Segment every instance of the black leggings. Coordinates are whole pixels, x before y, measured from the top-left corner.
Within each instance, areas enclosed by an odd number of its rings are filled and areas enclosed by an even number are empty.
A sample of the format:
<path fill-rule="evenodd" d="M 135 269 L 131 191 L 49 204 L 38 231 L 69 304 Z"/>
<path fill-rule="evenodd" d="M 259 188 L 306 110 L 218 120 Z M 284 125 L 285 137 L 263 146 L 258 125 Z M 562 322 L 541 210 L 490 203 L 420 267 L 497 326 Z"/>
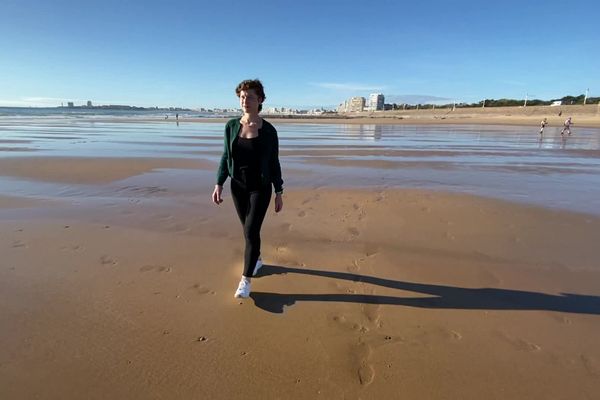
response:
<path fill-rule="evenodd" d="M 246 243 L 244 259 L 244 268 L 243 275 L 248 278 L 252 277 L 256 263 L 260 255 L 260 248 L 261 244 L 260 233 L 261 227 L 269 205 L 272 193 L 271 185 L 261 187 L 260 189 L 250 191 L 241 183 L 233 179 L 231 181 L 231 191 L 234 204 L 240 220 L 243 226 L 244 235 Z"/>

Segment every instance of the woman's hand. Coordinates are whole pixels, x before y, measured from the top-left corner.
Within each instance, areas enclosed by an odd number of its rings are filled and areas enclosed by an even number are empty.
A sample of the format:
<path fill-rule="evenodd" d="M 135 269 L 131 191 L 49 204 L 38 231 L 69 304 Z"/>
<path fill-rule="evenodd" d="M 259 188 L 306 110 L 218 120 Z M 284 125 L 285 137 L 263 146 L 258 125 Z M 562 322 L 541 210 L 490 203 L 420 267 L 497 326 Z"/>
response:
<path fill-rule="evenodd" d="M 275 195 L 275 212 L 277 213 L 281 211 L 283 207 L 283 200 L 281 192 Z"/>
<path fill-rule="evenodd" d="M 212 201 L 217 205 L 221 205 L 219 204 L 223 202 L 223 200 L 221 196 L 223 188 L 223 187 L 219 185 L 215 185 L 215 187 L 212 196 Z"/>

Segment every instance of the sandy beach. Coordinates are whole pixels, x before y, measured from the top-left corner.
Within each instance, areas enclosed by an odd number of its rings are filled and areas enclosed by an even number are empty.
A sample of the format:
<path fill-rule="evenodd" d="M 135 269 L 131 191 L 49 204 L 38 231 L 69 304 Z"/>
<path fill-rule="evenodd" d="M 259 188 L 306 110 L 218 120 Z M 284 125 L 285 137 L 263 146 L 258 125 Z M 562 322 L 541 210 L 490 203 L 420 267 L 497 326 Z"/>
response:
<path fill-rule="evenodd" d="M 275 214 L 271 206 L 263 230 L 263 270 L 253 282 L 253 295 L 246 301 L 232 298 L 241 271 L 243 239 L 227 186 L 223 205 L 216 207 L 210 201 L 221 125 L 197 134 L 196 123 L 184 134 L 204 138 L 180 144 L 172 133 L 138 157 L 122 155 L 128 137 L 101 156 L 64 155 L 50 146 L 37 148 L 26 140 L 6 143 L 33 148 L 19 157 L 0 157 L 3 180 L 0 205 L 2 259 L 0 269 L 0 399 L 160 399 L 236 399 L 240 398 L 339 399 L 419 398 L 424 399 L 593 399 L 600 391 L 600 252 L 596 243 L 600 233 L 600 216 L 575 208 L 548 207 L 456 191 L 419 189 L 393 181 L 371 183 L 373 174 L 402 174 L 405 167 L 365 166 L 353 157 L 405 157 L 405 163 L 443 156 L 408 149 L 374 148 L 367 140 L 362 145 L 312 148 L 294 136 L 284 140 L 300 144 L 281 149 L 287 188 L 283 213 Z M 575 156 L 594 149 L 584 134 L 571 150 L 551 147 L 542 154 Z M 316 176 L 331 173 L 341 184 L 328 184 Z M 560 172 L 533 171 L 537 180 Z M 438 169 L 463 173 L 447 161 Z M 153 139 L 140 134 L 134 147 Z M 342 169 L 319 169 L 337 161 Z M 316 159 L 323 150 L 332 158 Z M 170 145 L 187 158 L 176 157 Z M 151 155 L 158 148 L 162 157 Z"/>

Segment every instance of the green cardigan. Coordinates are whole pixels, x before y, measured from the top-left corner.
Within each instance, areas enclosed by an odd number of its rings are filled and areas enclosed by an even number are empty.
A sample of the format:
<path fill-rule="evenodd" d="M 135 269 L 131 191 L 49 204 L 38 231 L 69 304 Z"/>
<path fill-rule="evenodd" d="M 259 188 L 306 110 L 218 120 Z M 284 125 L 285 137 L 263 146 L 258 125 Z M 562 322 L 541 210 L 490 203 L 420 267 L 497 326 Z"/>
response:
<path fill-rule="evenodd" d="M 272 183 L 276 193 L 283 192 L 283 181 L 281 175 L 281 170 L 278 153 L 278 138 L 276 129 L 270 123 L 263 119 L 263 124 L 259 131 L 259 136 L 262 138 L 261 143 L 261 178 L 264 184 Z M 225 127 L 224 138 L 224 148 L 217 174 L 217 184 L 221 186 L 224 184 L 228 177 L 233 177 L 234 167 L 233 155 L 232 154 L 234 142 L 237 138 L 241 129 L 240 117 L 228 121 Z"/>

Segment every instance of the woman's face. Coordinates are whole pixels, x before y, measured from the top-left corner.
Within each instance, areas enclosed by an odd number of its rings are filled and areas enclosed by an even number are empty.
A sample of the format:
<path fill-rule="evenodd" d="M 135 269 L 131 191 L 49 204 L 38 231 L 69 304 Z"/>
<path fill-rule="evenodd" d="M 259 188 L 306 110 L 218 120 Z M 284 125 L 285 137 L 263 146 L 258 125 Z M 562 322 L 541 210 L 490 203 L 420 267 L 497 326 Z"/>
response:
<path fill-rule="evenodd" d="M 253 88 L 248 90 L 241 90 L 239 97 L 240 101 L 240 105 L 242 109 L 245 113 L 258 113 L 259 104 L 262 104 L 263 100 L 261 97 L 260 99 Z"/>

